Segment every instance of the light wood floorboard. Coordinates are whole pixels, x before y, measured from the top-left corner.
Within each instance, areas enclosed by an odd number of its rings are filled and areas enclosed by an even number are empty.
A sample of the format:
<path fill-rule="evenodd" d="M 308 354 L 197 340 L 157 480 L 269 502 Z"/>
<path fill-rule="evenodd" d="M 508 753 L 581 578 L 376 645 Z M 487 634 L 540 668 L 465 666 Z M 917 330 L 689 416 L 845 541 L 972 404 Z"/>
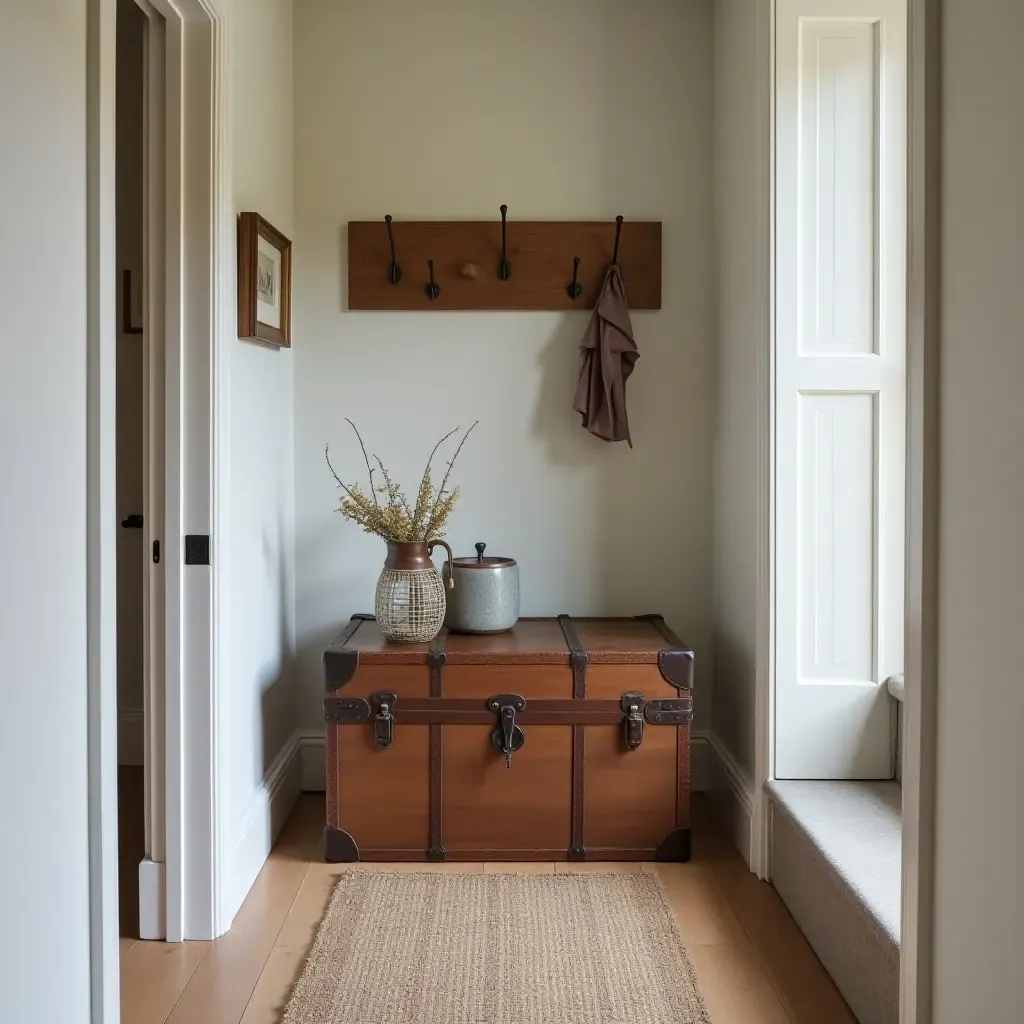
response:
<path fill-rule="evenodd" d="M 121 940 L 123 1024 L 278 1024 L 339 875 L 345 870 L 514 871 L 547 873 L 630 871 L 658 872 L 715 1024 L 855 1024 L 854 1018 L 774 890 L 751 875 L 698 793 L 694 801 L 694 858 L 689 864 L 583 863 L 481 864 L 477 863 L 332 865 L 320 860 L 323 796 L 307 794 L 301 798 L 228 934 L 215 942 L 171 944 Z"/>
<path fill-rule="evenodd" d="M 167 1020 L 171 1024 L 195 1024 L 199 1021 L 233 1024 L 241 1020 L 309 867 L 309 862 L 297 858 L 272 856 L 262 870 L 228 933 L 211 945 Z"/>
<path fill-rule="evenodd" d="M 121 1024 L 164 1024 L 209 948 L 209 942 L 194 942 L 172 943 L 139 941 L 121 966 Z"/>
<path fill-rule="evenodd" d="M 713 871 L 743 927 L 782 1003 L 792 1024 L 858 1024 L 854 1016 L 773 887 L 757 880 L 738 857 L 713 863 Z"/>

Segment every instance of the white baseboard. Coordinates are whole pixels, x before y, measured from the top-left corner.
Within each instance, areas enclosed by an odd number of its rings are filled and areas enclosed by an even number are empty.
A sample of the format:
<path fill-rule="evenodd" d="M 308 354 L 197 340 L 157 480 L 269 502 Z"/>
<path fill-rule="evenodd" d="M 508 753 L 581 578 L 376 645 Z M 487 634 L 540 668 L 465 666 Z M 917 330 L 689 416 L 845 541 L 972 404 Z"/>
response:
<path fill-rule="evenodd" d="M 326 787 L 327 769 L 327 747 L 323 729 L 298 729 L 295 734 L 299 744 L 299 760 L 302 765 L 302 793 L 322 793 Z"/>
<path fill-rule="evenodd" d="M 139 864 L 139 938 L 146 940 L 161 940 L 166 938 L 166 885 L 165 864 L 146 858 Z"/>
<path fill-rule="evenodd" d="M 145 745 L 144 714 L 143 709 L 119 709 L 117 715 L 117 746 L 118 764 L 128 766 L 143 766 Z"/>
<path fill-rule="evenodd" d="M 302 765 L 300 759 L 299 732 L 294 732 L 285 743 L 253 794 L 229 848 L 228 857 L 229 869 L 225 875 L 221 920 L 225 931 L 228 928 L 264 864 L 283 825 L 294 806 L 302 789 Z"/>
<path fill-rule="evenodd" d="M 705 730 L 691 731 L 691 791 L 704 792 L 708 790 L 709 781 L 714 777 L 713 754 L 709 741 L 709 735 Z"/>
<path fill-rule="evenodd" d="M 301 766 L 301 790 L 308 792 L 320 792 L 325 790 L 325 739 L 323 730 L 317 729 L 296 730 Z M 691 733 L 691 788 L 696 791 L 709 791 L 712 782 L 721 775 L 716 763 L 716 756 L 708 733 L 701 731 Z"/>
<path fill-rule="evenodd" d="M 712 731 L 707 734 L 706 741 L 708 752 L 708 776 L 703 787 L 708 794 L 719 820 L 749 866 L 756 862 L 754 846 L 756 839 L 754 827 L 754 785 L 716 733 Z"/>

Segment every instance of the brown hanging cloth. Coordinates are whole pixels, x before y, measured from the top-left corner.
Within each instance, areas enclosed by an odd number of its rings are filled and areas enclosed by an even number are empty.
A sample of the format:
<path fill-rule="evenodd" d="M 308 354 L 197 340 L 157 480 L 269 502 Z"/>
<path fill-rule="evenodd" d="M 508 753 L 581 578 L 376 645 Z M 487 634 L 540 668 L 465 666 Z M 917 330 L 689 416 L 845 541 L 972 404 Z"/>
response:
<path fill-rule="evenodd" d="M 608 442 L 626 440 L 632 449 L 626 410 L 625 384 L 639 356 L 634 339 L 619 265 L 613 263 L 607 271 L 597 303 L 581 344 L 582 363 L 574 403 L 574 410 L 582 415 L 582 426 L 596 436 Z"/>

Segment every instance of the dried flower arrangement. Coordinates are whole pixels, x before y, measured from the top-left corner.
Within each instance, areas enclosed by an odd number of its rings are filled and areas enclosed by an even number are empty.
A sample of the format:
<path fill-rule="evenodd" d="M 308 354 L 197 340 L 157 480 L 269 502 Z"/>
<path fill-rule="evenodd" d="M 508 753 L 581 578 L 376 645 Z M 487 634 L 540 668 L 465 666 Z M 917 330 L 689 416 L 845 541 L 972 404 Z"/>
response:
<path fill-rule="evenodd" d="M 466 440 L 478 421 L 473 423 L 463 436 L 449 462 L 440 487 L 434 488 L 431 475 L 432 461 L 441 445 L 462 428 L 457 427 L 441 438 L 433 448 L 422 476 L 415 505 L 411 506 L 399 486 L 392 478 L 379 457 L 374 454 L 372 463 L 362 438 L 354 422 L 345 418 L 355 433 L 361 447 L 369 476 L 369 494 L 358 484 L 347 485 L 337 475 L 329 457 L 329 445 L 325 447 L 325 458 L 332 474 L 344 494 L 338 509 L 346 518 L 362 527 L 364 531 L 392 542 L 421 542 L 443 536 L 443 529 L 459 497 L 459 488 L 447 489 L 448 480 L 455 462 Z M 384 483 L 375 487 L 373 477 L 378 468 Z"/>

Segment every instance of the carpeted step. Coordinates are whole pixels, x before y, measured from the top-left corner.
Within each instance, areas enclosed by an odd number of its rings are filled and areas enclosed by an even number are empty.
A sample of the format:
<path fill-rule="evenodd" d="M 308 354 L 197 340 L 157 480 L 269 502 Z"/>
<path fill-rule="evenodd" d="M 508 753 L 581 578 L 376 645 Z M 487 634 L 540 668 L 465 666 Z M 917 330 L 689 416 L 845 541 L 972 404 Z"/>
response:
<path fill-rule="evenodd" d="M 893 782 L 778 781 L 768 785 L 772 803 L 772 882 L 861 1024 L 898 1024 L 901 845 L 901 787 Z"/>

